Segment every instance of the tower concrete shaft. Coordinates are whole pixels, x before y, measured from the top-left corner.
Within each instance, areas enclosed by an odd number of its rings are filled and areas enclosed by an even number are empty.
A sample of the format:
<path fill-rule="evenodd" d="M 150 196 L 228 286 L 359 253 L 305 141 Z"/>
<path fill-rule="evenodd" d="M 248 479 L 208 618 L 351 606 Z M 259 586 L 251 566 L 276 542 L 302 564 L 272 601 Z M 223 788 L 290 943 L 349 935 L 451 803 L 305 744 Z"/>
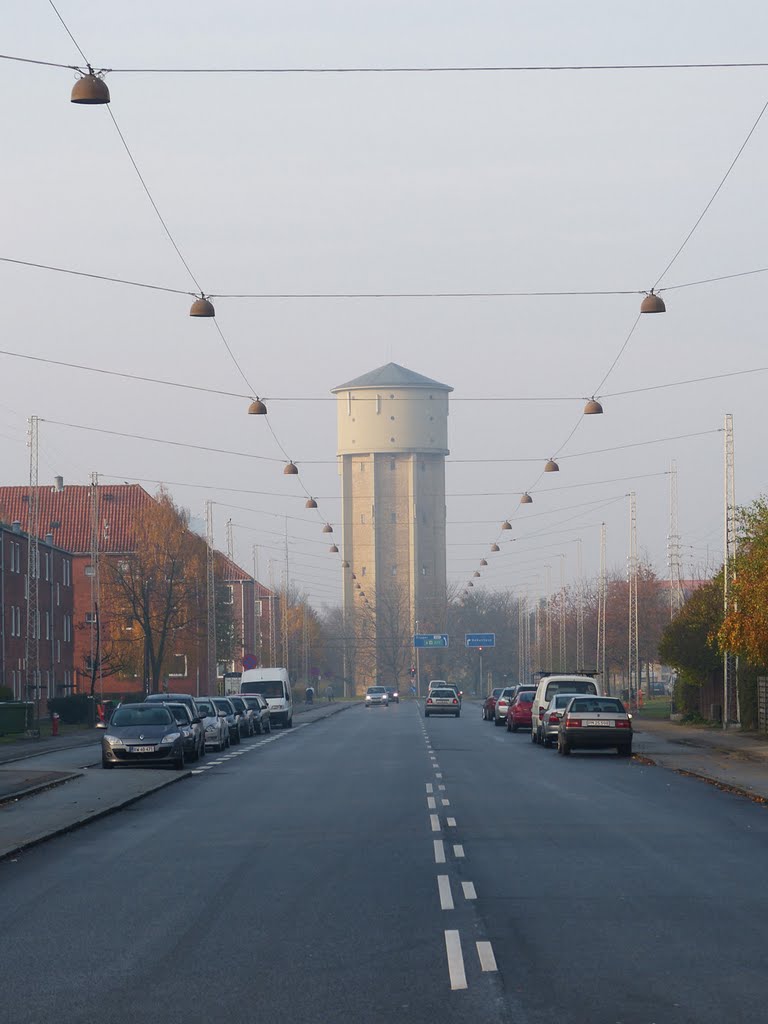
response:
<path fill-rule="evenodd" d="M 355 660 L 360 680 L 404 685 L 412 660 L 412 636 L 419 622 L 419 632 L 444 632 L 446 596 L 446 543 L 445 466 L 449 387 L 393 363 L 333 389 L 337 397 L 339 471 L 341 476 L 342 518 L 343 599 L 345 620 L 355 638 Z"/>

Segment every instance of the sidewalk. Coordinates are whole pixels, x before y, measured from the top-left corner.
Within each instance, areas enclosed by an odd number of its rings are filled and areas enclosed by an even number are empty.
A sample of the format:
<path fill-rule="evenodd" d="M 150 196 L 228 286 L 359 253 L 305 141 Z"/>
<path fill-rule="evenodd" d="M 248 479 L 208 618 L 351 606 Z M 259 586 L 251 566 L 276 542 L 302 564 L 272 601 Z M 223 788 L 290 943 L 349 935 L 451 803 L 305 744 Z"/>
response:
<path fill-rule="evenodd" d="M 635 721 L 634 752 L 659 767 L 692 775 L 751 797 L 768 801 L 768 739 L 753 733 L 742 733 L 736 727 L 728 730 L 704 728 L 665 721 L 645 720 L 641 718 Z"/>

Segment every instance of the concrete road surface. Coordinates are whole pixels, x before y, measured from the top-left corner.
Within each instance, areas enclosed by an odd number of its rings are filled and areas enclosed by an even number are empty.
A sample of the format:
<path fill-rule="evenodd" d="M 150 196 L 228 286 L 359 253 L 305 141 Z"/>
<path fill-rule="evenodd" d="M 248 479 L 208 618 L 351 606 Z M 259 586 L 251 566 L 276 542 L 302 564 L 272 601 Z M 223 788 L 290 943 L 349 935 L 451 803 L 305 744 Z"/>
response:
<path fill-rule="evenodd" d="M 766 1019 L 766 972 L 761 954 L 768 901 L 762 881 L 768 830 L 765 807 L 694 780 L 604 754 L 573 754 L 568 760 L 481 721 L 479 707 L 466 703 L 461 719 L 424 718 L 411 702 L 389 708 L 357 709 L 207 759 L 183 785 L 169 787 L 118 813 L 0 863 L 0 931 L 4 946 L 2 1000 L 4 1018 L 17 1024 L 131 1024 L 147 1020 L 301 1024 L 475 1024 L 492 1021 L 534 1024 L 735 1024 Z"/>

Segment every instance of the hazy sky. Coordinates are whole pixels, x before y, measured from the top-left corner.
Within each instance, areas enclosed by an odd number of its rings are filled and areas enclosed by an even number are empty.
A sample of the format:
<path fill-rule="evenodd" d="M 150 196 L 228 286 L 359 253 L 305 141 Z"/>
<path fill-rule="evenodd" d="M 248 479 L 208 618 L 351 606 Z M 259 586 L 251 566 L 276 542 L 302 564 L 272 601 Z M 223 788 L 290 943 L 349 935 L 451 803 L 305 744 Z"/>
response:
<path fill-rule="evenodd" d="M 207 292 L 631 290 L 650 288 L 692 227 L 768 98 L 768 68 L 702 70 L 370 75 L 201 75 L 111 74 L 112 111 L 181 250 Z M 217 319 L 257 393 L 268 397 L 271 424 L 327 519 L 339 522 L 335 411 L 329 388 L 392 359 L 453 386 L 448 473 L 449 579 L 466 580 L 495 538 L 500 520 L 515 513 L 514 544 L 495 559 L 481 585 L 536 585 L 536 573 L 565 553 L 568 578 L 576 571 L 574 537 L 583 537 L 585 574 L 597 572 L 599 521 L 607 522 L 610 565 L 626 565 L 628 490 L 637 491 L 639 545 L 665 573 L 670 459 L 677 459 L 685 572 L 719 558 L 722 545 L 722 433 L 562 460 L 560 474 L 537 483 L 533 505 L 518 509 L 518 498 L 579 423 L 562 456 L 675 435 L 719 430 L 727 411 L 735 416 L 737 497 L 745 503 L 765 490 L 765 373 L 628 396 L 604 397 L 605 416 L 579 418 L 584 399 L 595 391 L 636 319 L 639 295 L 556 298 L 217 300 Z M 60 11 L 94 67 L 252 67 L 737 62 L 766 60 L 768 6 L 763 2 L 526 2 L 308 2 L 57 0 Z M 2 256 L 187 289 L 192 285 L 147 201 L 105 108 L 71 105 L 72 71 L 2 61 Z M 188 318 L 189 298 L 0 264 L 4 328 L 2 349 L 247 393 L 211 321 Z M 215 500 L 217 543 L 223 548 L 226 519 L 235 520 L 236 558 L 247 567 L 258 543 L 261 577 L 269 583 L 269 558 L 280 560 L 284 513 L 289 519 L 292 572 L 317 603 L 339 600 L 339 569 L 296 478 L 284 477 L 279 463 L 173 448 L 42 423 L 40 478 L 84 482 L 94 469 L 106 480 L 162 480 L 199 517 L 206 497 Z M 27 415 L 282 458 L 263 418 L 246 417 L 247 401 L 119 380 L 0 356 L 0 480 L 28 481 Z M 765 274 L 667 293 L 667 314 L 643 318 L 601 394 L 765 365 Z M 664 285 L 766 267 L 768 113 Z M 6 0 L 1 17 L 4 53 L 74 64 L 82 61 L 47 1 Z M 514 396 L 540 398 L 533 402 L 486 401 Z"/>

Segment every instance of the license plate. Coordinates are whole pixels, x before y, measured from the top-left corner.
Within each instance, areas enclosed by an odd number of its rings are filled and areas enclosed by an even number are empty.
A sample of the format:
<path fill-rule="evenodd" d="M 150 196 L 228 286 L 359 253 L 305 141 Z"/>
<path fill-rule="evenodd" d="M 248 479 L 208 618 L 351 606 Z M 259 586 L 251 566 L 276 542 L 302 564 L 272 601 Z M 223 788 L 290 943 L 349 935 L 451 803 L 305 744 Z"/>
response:
<path fill-rule="evenodd" d="M 584 724 L 587 727 L 613 727 L 615 723 L 611 720 L 595 720 L 593 721 L 585 721 Z"/>
<path fill-rule="evenodd" d="M 134 746 L 130 748 L 132 752 L 139 753 L 148 753 L 155 752 L 155 746 Z"/>

